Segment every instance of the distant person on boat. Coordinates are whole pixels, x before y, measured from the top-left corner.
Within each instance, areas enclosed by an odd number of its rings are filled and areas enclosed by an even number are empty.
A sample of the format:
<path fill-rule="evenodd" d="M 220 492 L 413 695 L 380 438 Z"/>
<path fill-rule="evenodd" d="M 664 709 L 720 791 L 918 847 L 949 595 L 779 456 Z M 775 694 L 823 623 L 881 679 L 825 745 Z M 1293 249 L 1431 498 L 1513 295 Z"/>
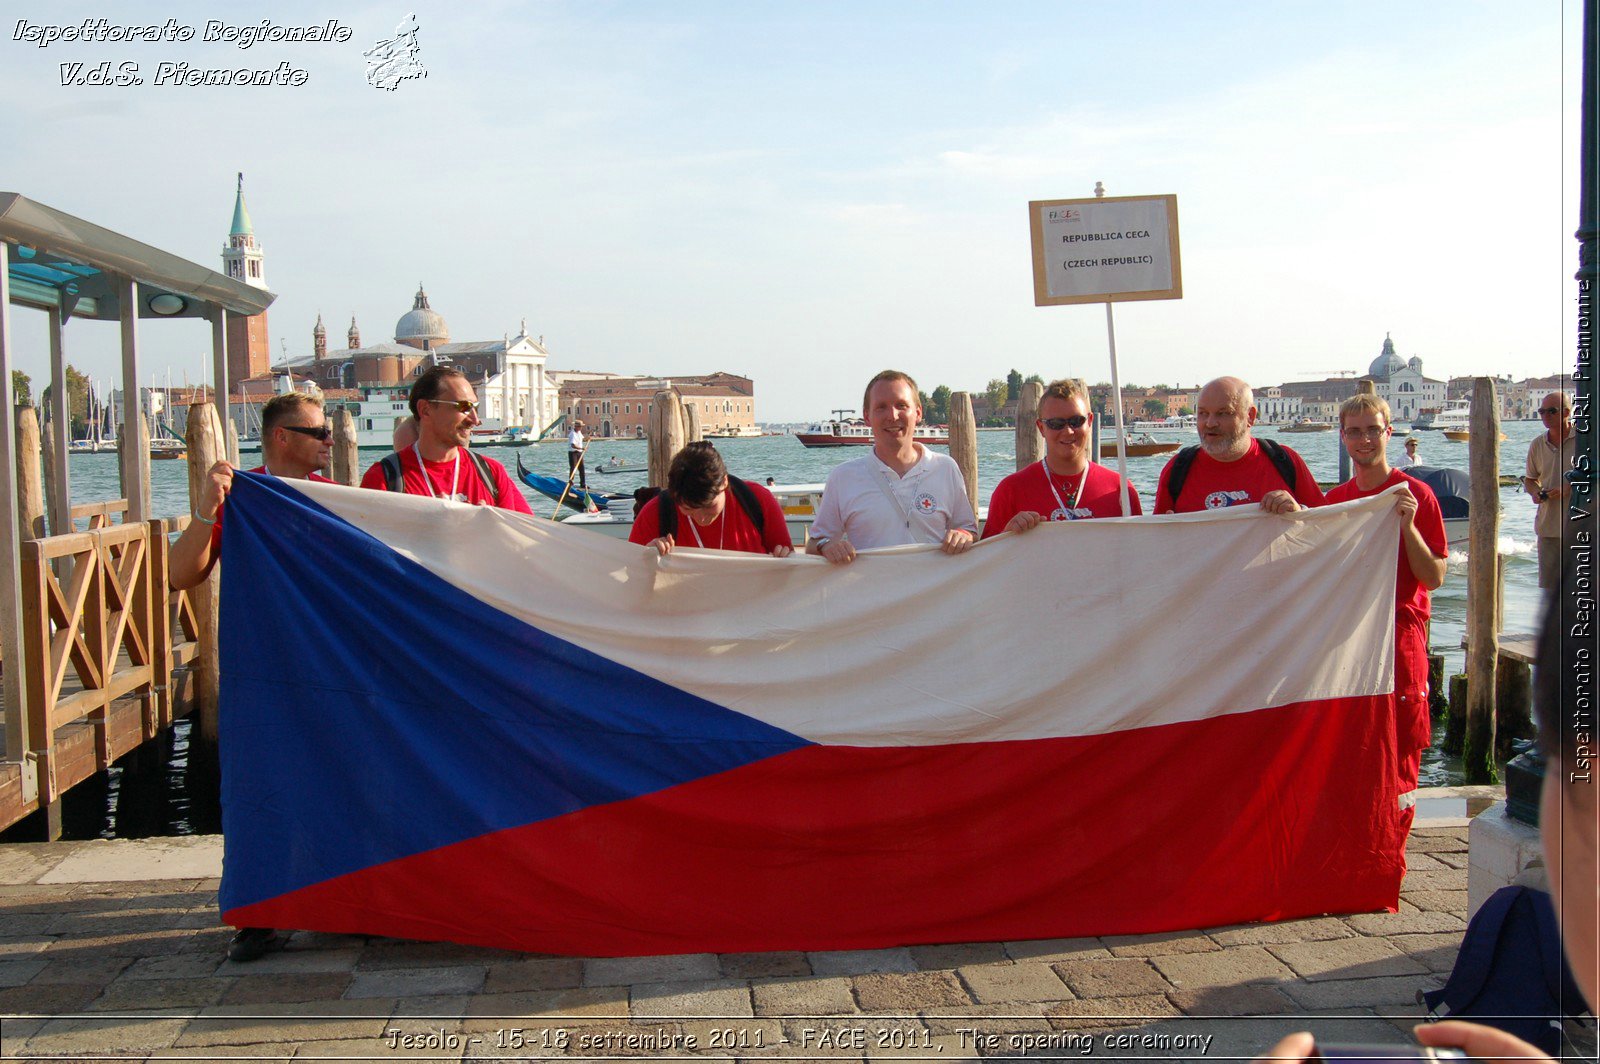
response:
<path fill-rule="evenodd" d="M 1401 469 L 1419 466 L 1424 464 L 1420 457 L 1419 448 L 1419 441 L 1414 437 L 1408 437 L 1404 443 L 1404 453 L 1394 464 L 1394 468 Z"/>
<path fill-rule="evenodd" d="M 584 432 L 585 424 L 580 420 L 575 420 L 569 433 L 568 442 L 569 481 L 573 481 L 586 490 L 586 472 L 584 462 L 584 454 L 586 447 Z"/>
<path fill-rule="evenodd" d="M 793 552 L 792 541 L 781 506 L 770 491 L 761 486 L 740 480 L 728 474 L 721 456 L 710 442 L 690 443 L 674 457 L 667 474 L 667 488 L 645 503 L 638 513 L 629 536 L 630 542 L 647 546 L 666 556 L 678 545 L 788 557 Z"/>
<path fill-rule="evenodd" d="M 1352 478 L 1328 491 L 1326 501 L 1330 504 L 1368 497 L 1400 484 L 1405 489 L 1397 495 L 1396 506 L 1403 520 L 1400 543 L 1395 596 L 1395 715 L 1400 763 L 1399 795 L 1408 795 L 1416 789 L 1422 751 L 1432 743 L 1429 702 L 1427 633 L 1431 608 L 1430 593 L 1444 582 L 1448 549 L 1441 508 L 1432 490 L 1420 480 L 1389 466 L 1386 455 L 1392 428 L 1390 408 L 1384 398 L 1360 393 L 1340 405 L 1339 425 L 1344 446 L 1355 468 Z"/>
<path fill-rule="evenodd" d="M 291 392 L 275 396 L 262 409 L 261 439 L 263 464 L 250 472 L 265 473 L 285 479 L 330 481 L 316 471 L 325 468 L 331 459 L 332 433 L 326 422 L 321 400 L 303 393 Z M 232 486 L 234 469 L 227 461 L 218 461 L 207 471 L 189 524 L 172 547 L 169 557 L 169 583 L 176 589 L 189 589 L 201 583 L 209 574 L 220 553 L 226 498 Z M 283 944 L 275 928 L 247 927 L 238 930 L 229 944 L 228 958 L 237 963 L 253 961 Z"/>
<path fill-rule="evenodd" d="M 1024 532 L 1045 521 L 1065 521 L 1089 518 L 1123 516 L 1118 490 L 1127 492 L 1130 517 L 1143 514 L 1137 490 L 1114 471 L 1093 461 L 1088 454 L 1093 420 L 1087 385 L 1080 379 L 1056 380 L 1044 388 L 1035 422 L 1047 445 L 1044 460 L 1005 477 L 992 492 L 983 538 L 990 538 L 1005 532 Z"/>
<path fill-rule="evenodd" d="M 451 366 L 434 366 L 418 377 L 411 390 L 408 402 L 417 426 L 417 440 L 408 447 L 386 456 L 367 470 L 361 481 L 361 487 L 457 501 L 531 513 L 528 503 L 500 463 L 469 451 L 472 429 L 480 423 L 475 391 L 465 375 Z"/>
<path fill-rule="evenodd" d="M 1565 473 L 1573 467 L 1576 442 L 1572 424 L 1570 401 L 1564 392 L 1552 392 L 1542 399 L 1538 413 L 1546 431 L 1538 435 L 1530 444 L 1523 481 L 1524 489 L 1537 505 L 1535 521 L 1539 569 L 1540 588 L 1554 588 L 1560 585 L 1563 518 L 1568 490 Z"/>
<path fill-rule="evenodd" d="M 1173 456 L 1161 473 L 1154 506 L 1154 513 L 1186 513 L 1254 503 L 1269 512 L 1282 514 L 1323 503 L 1323 494 L 1298 453 L 1273 441 L 1253 439 L 1252 430 L 1258 413 L 1249 384 L 1237 377 L 1221 377 L 1210 382 L 1200 391 L 1195 418 L 1201 444 L 1183 449 Z"/>
<path fill-rule="evenodd" d="M 285 479 L 306 479 L 331 482 L 317 471 L 327 467 L 331 456 L 332 434 L 326 423 L 321 400 L 305 393 L 291 392 L 276 396 L 263 407 L 261 435 L 263 464 L 249 471 L 270 474 Z M 189 524 L 171 548 L 168 580 L 174 588 L 187 589 L 199 584 L 207 577 L 220 551 L 224 502 L 232 486 L 234 468 L 226 461 L 218 461 L 207 472 Z"/>
<path fill-rule="evenodd" d="M 934 452 L 913 439 L 923 414 L 915 381 L 903 372 L 885 369 L 868 382 L 862 410 L 874 437 L 870 454 L 837 466 L 828 476 L 806 553 L 819 554 L 835 565 L 853 562 L 857 550 L 911 544 L 939 544 L 946 554 L 959 554 L 971 548 L 977 533 L 976 519 L 959 467 L 949 456 Z"/>

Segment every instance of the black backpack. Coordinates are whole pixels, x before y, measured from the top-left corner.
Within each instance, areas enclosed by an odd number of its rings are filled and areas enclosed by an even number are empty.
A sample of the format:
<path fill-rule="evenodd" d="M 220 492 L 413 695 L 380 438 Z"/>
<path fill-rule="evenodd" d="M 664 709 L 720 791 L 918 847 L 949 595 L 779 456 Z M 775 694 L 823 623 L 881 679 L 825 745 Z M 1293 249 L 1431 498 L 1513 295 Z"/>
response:
<path fill-rule="evenodd" d="M 1419 998 L 1428 1008 L 1430 1021 L 1445 1018 L 1471 1020 L 1506 1031 L 1534 1045 L 1551 1057 L 1557 1057 L 1562 1045 L 1561 1016 L 1576 1017 L 1586 1011 L 1584 999 L 1566 962 L 1549 894 L 1521 886 L 1507 886 L 1495 892 L 1469 921 L 1452 973 L 1443 989 L 1419 993 Z"/>
<path fill-rule="evenodd" d="M 729 474 L 727 478 L 728 488 L 752 523 L 759 537 L 764 536 L 765 516 L 760 503 L 747 483 Z M 659 535 L 664 536 L 675 536 L 677 529 L 677 508 L 676 501 L 669 492 L 663 490 L 658 494 Z"/>
<path fill-rule="evenodd" d="M 1170 505 L 1174 509 L 1192 465 L 1200 451 L 1199 445 L 1192 445 L 1181 450 L 1173 457 L 1167 483 Z M 1262 438 L 1258 440 L 1263 452 L 1272 463 L 1292 495 L 1297 488 L 1297 470 L 1288 450 L 1273 440 Z"/>
<path fill-rule="evenodd" d="M 384 473 L 386 490 L 401 493 L 405 491 L 399 453 L 392 452 L 379 461 Z M 498 499 L 494 478 L 485 458 L 467 448 L 466 452 L 486 491 L 491 499 Z"/>

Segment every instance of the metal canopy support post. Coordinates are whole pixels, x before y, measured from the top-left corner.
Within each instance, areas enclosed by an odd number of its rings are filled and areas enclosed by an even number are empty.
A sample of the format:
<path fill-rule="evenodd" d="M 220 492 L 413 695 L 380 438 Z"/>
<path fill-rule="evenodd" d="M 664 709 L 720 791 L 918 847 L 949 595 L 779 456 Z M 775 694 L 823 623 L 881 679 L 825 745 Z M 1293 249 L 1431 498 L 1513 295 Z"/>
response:
<path fill-rule="evenodd" d="M 51 535 L 62 535 L 73 531 L 71 519 L 71 494 L 68 457 L 71 443 L 69 401 L 66 379 L 63 336 L 64 317 L 61 308 L 53 307 L 47 311 L 50 352 L 51 385 L 50 415 L 55 427 L 54 476 L 57 487 L 55 495 L 56 511 L 49 514 Z"/>
<path fill-rule="evenodd" d="M 1112 382 L 1116 406 L 1118 473 L 1124 484 L 1127 478 L 1126 459 L 1126 443 L 1127 429 L 1121 389 L 1114 331 L 1113 304 L 1109 301 L 1105 302 Z M 1118 492 L 1123 517 L 1131 516 L 1131 508 L 1127 491 L 1124 486 Z M 1098 450 L 1089 457 L 1092 462 L 1098 457 Z"/>
<path fill-rule="evenodd" d="M 21 617 L 21 571 L 17 497 L 15 421 L 11 414 L 15 400 L 12 378 L 12 344 L 10 328 L 10 244 L 0 240 L 0 406 L 5 412 L 0 430 L 0 568 L 0 657 L 4 661 L 3 702 L 5 713 L 6 759 L 21 762 L 28 752 L 24 704 L 27 663 L 23 651 Z M 30 789 L 29 772 L 23 771 L 24 790 Z"/>
<path fill-rule="evenodd" d="M 229 402 L 230 382 L 228 378 L 227 351 L 227 309 L 220 307 L 215 307 L 211 316 L 212 332 L 213 385 L 214 404 L 224 431 L 229 423 Z"/>
<path fill-rule="evenodd" d="M 123 387 L 123 445 L 120 449 L 121 474 L 128 501 L 127 522 L 138 523 L 148 519 L 150 508 L 149 452 L 147 446 L 141 446 L 145 436 L 137 430 L 138 419 L 144 417 L 139 399 L 139 374 L 136 325 L 139 285 L 130 279 L 122 278 L 116 285 L 119 302 Z"/>

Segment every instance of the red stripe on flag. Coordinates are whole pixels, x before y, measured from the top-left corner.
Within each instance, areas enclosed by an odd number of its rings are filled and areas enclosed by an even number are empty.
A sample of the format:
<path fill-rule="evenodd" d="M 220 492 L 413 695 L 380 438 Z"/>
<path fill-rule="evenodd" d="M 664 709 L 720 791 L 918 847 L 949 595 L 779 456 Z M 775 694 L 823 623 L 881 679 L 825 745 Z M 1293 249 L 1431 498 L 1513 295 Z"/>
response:
<path fill-rule="evenodd" d="M 869 948 L 911 944 L 1145 933 L 1320 914 L 1397 908 L 1406 823 L 1397 810 L 1392 698 L 1329 700 L 1107 735 L 1021 742 L 890 748 L 810 747 L 653 794 L 478 838 L 347 875 L 224 914 L 230 923 L 447 940 L 539 952 L 592 955 Z M 385 809 L 347 812 L 352 816 L 401 814 Z"/>

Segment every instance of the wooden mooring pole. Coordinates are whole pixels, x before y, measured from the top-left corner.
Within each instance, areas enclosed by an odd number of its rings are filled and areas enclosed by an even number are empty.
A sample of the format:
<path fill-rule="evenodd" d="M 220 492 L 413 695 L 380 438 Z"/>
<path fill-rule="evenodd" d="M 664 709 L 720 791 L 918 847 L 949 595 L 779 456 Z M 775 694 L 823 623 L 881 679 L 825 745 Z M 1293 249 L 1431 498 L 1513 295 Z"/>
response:
<path fill-rule="evenodd" d="M 16 406 L 14 411 L 16 450 L 17 517 L 21 542 L 44 537 L 44 500 L 41 479 L 41 445 L 39 424 L 35 409 L 30 406 Z"/>
<path fill-rule="evenodd" d="M 1036 424 L 1044 386 L 1035 380 L 1024 384 L 1020 392 L 1016 418 L 1015 441 L 1015 468 L 1019 471 L 1031 464 L 1043 459 L 1045 450 L 1043 438 Z M 1099 458 L 1097 449 L 1093 458 Z"/>
<path fill-rule="evenodd" d="M 1469 426 L 1469 473 L 1470 479 L 1468 585 L 1470 635 L 1467 653 L 1467 717 L 1463 748 L 1463 769 L 1467 785 L 1499 783 L 1495 751 L 1495 701 L 1498 642 L 1497 576 L 1499 509 L 1498 458 L 1500 430 L 1498 403 L 1492 379 L 1478 376 L 1474 383 Z"/>
<path fill-rule="evenodd" d="M 950 399 L 949 440 L 949 453 L 960 468 L 970 502 L 975 513 L 978 506 L 977 448 L 976 425 L 969 393 L 961 391 L 952 393 Z"/>
<path fill-rule="evenodd" d="M 356 486 L 360 475 L 357 431 L 350 410 L 340 409 L 334 412 L 332 420 L 333 442 L 331 479 L 346 486 Z"/>
<path fill-rule="evenodd" d="M 214 746 L 218 736 L 218 612 L 220 567 L 214 567 L 206 579 L 193 590 L 192 594 L 198 629 L 199 654 L 195 661 L 195 719 L 198 725 L 191 737 L 191 751 L 197 739 Z M 211 467 L 224 457 L 225 439 L 213 403 L 197 402 L 190 407 L 186 436 L 188 483 L 191 513 L 197 507 L 200 492 Z"/>
<path fill-rule="evenodd" d="M 672 460 L 685 444 L 685 418 L 681 408 L 681 400 L 675 391 L 668 389 L 657 392 L 652 401 L 648 433 L 648 482 L 650 486 L 665 488 L 667 472 Z"/>
<path fill-rule="evenodd" d="M 703 438 L 703 430 L 699 411 L 693 402 L 683 402 L 681 408 L 683 412 L 684 430 L 683 442 L 685 446 L 690 443 L 701 442 Z"/>

